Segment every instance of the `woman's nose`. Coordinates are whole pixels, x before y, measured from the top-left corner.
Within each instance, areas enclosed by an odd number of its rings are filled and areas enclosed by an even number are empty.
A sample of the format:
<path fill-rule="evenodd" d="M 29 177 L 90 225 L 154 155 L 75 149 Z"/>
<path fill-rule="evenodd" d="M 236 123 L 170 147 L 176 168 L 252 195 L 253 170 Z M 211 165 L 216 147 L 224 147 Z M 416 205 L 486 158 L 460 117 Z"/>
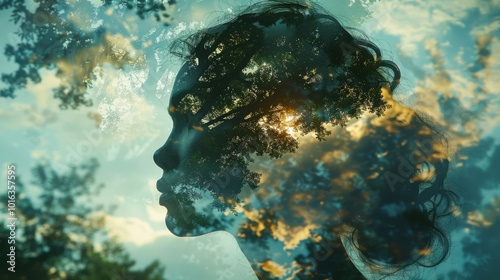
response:
<path fill-rule="evenodd" d="M 177 143 L 175 142 L 169 137 L 165 144 L 157 150 L 155 152 L 153 158 L 155 163 L 161 168 L 165 171 L 169 171 L 174 169 L 178 166 L 180 161 L 178 151 Z"/>

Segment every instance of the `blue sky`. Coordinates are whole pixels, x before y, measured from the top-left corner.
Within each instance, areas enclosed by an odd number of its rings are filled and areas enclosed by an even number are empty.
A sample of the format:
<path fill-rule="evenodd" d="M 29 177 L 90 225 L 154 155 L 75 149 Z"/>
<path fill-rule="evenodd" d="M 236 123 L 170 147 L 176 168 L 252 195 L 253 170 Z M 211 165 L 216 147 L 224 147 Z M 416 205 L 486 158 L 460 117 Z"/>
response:
<path fill-rule="evenodd" d="M 159 195 L 155 188 L 156 181 L 161 175 L 161 171 L 152 160 L 152 153 L 163 144 L 172 126 L 166 107 L 174 78 L 180 64 L 166 55 L 168 43 L 179 36 L 216 22 L 218 16 L 238 11 L 238 6 L 252 3 L 244 0 L 180 0 L 171 11 L 175 19 L 170 27 L 159 26 L 154 20 L 138 20 L 133 13 L 110 14 L 101 22 L 110 33 L 109 40 L 125 50 L 134 50 L 136 67 L 118 69 L 106 64 L 102 65 L 103 75 L 88 92 L 94 103 L 93 107 L 62 111 L 58 107 L 58 101 L 52 98 L 51 89 L 62 82 L 52 69 L 41 72 L 43 79 L 40 84 L 29 83 L 25 90 L 18 91 L 16 99 L 1 99 L 0 104 L 0 142 L 2 167 L 13 161 L 18 165 L 18 172 L 28 177 L 30 168 L 38 161 L 45 158 L 63 168 L 65 163 L 95 157 L 102 163 L 96 178 L 107 186 L 96 200 L 109 205 L 114 204 L 119 206 L 113 216 L 106 214 L 111 233 L 123 242 L 141 266 L 158 257 L 167 268 L 166 275 L 171 279 L 234 279 L 234 272 L 241 279 L 256 279 L 232 236 L 221 232 L 198 238 L 178 238 L 169 233 L 163 222 L 166 209 L 157 205 Z M 448 123 L 458 147 L 475 147 L 483 139 L 494 137 L 496 145 L 500 136 L 499 83 L 500 69 L 500 1 L 461 1 L 457 0 L 387 1 L 326 1 L 317 1 L 345 24 L 365 31 L 382 49 L 387 58 L 392 59 L 401 67 L 403 77 L 397 96 L 399 100 L 432 116 L 442 123 Z M 458 230 L 452 235 L 458 243 L 453 247 L 451 257 L 441 266 L 423 271 L 431 278 L 461 266 L 463 255 L 459 241 L 473 230 L 477 216 L 464 215 L 463 219 L 471 220 L 471 227 Z M 462 107 L 471 111 L 474 118 L 462 122 L 450 123 L 450 114 L 461 115 L 459 111 L 452 113 L 443 112 L 436 93 L 453 95 L 459 99 Z M 19 39 L 12 33 L 16 28 L 8 19 L 8 12 L 0 11 L 0 48 Z M 488 68 L 477 68 L 477 81 L 471 74 L 478 59 L 477 46 L 491 39 Z M 87 4 L 85 9 L 77 9 L 84 1 L 75 2 L 74 10 L 79 13 L 74 22 L 82 28 L 94 28 L 86 22 L 85 13 L 90 13 L 93 6 Z M 483 200 L 486 205 L 500 193 L 498 184 L 484 193 Z M 7 61 L 2 53 L 0 57 L 0 72 L 9 72 L 15 64 Z M 489 105 L 486 110 L 474 111 L 474 102 L 487 99 Z M 445 84 L 439 76 L 446 69 L 452 84 Z M 100 16 L 90 14 L 89 19 L 95 23 Z M 431 57 L 442 56 L 442 62 Z M 94 6 L 100 6 L 99 1 L 92 1 Z"/>

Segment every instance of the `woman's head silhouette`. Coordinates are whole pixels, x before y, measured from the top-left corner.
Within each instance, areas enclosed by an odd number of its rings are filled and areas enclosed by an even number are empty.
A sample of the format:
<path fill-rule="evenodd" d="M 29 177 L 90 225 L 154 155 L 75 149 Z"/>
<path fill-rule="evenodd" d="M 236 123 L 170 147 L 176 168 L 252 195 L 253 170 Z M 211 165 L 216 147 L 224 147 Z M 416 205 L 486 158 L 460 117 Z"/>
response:
<path fill-rule="evenodd" d="M 293 275 L 314 279 L 332 276 L 345 279 L 345 252 L 339 254 L 340 238 L 347 235 L 366 263 L 401 267 L 417 262 L 423 265 L 432 265 L 440 262 L 447 252 L 448 240 L 438 225 L 437 218 L 450 213 L 453 195 L 444 189 L 448 163 L 443 135 L 427 120 L 392 99 L 392 93 L 399 83 L 400 71 L 394 63 L 381 59 L 380 49 L 367 39 L 348 31 L 333 17 L 319 7 L 288 1 L 269 1 L 252 6 L 227 22 L 198 32 L 173 44 L 172 51 L 186 60 L 177 76 L 168 109 L 175 125 L 165 144 L 155 152 L 154 161 L 165 171 L 156 188 L 163 193 L 159 202 L 168 208 L 167 226 L 176 235 L 198 235 L 218 230 L 229 231 L 235 235 L 247 257 L 252 256 L 254 269 L 262 279 L 286 277 Z M 356 126 L 348 121 L 362 117 Z"/>

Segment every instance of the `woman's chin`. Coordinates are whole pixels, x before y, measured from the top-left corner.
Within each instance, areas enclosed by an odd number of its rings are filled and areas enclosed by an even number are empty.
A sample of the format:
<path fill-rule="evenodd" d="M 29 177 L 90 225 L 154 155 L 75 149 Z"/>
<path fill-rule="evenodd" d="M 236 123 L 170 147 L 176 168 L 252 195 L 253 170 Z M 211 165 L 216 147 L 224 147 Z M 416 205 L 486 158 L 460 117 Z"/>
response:
<path fill-rule="evenodd" d="M 167 214 L 165 219 L 165 223 L 167 228 L 170 232 L 176 236 L 181 237 L 185 237 L 191 235 L 186 230 L 179 226 L 175 220 Z"/>
<path fill-rule="evenodd" d="M 202 227 L 197 226 L 192 223 L 179 223 L 176 219 L 172 217 L 167 214 L 166 218 L 165 219 L 165 223 L 168 230 L 174 235 L 178 237 L 190 237 L 197 236 L 205 234 L 210 232 L 205 232 Z"/>

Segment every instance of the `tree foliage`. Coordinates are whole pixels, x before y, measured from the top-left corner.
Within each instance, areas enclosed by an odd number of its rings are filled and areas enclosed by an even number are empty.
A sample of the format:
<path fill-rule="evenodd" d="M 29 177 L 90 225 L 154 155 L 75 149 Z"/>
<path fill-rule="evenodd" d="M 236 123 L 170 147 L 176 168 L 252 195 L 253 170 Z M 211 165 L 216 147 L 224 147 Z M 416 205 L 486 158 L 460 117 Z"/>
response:
<path fill-rule="evenodd" d="M 323 140 L 330 133 L 325 126 L 345 126 L 350 119 L 359 118 L 365 111 L 381 116 L 389 107 L 382 97 L 382 87 L 389 85 L 394 90 L 400 72 L 393 62 L 382 60 L 378 47 L 347 32 L 335 19 L 298 4 L 274 1 L 269 5 L 276 10 L 243 13 L 231 21 L 196 33 L 173 44 L 172 51 L 184 58 L 186 62 L 177 75 L 170 101 L 169 111 L 174 123 L 174 127 L 167 143 L 156 155 L 158 164 L 166 171 L 175 170 L 162 179 L 164 185 L 174 186 L 176 195 L 183 195 L 182 204 L 186 206 L 200 194 L 200 190 L 208 189 L 216 200 L 213 206 L 222 210 L 224 205 L 233 211 L 242 187 L 247 186 L 255 190 L 260 179 L 260 174 L 248 170 L 248 163 L 252 161 L 251 155 L 269 155 L 272 159 L 297 150 L 298 143 L 294 133 L 303 135 L 314 133 L 318 140 Z M 186 219 L 175 219 L 177 211 L 176 203 L 164 200 L 170 206 L 168 219 L 174 224 Z M 225 181 L 223 188 L 212 183 L 215 179 Z M 394 81 L 384 72 L 389 69 L 393 71 Z M 177 150 L 186 150 L 185 155 L 176 157 Z M 304 15 L 306 8 L 309 13 Z"/>
<path fill-rule="evenodd" d="M 399 69 L 393 62 L 382 60 L 380 49 L 369 41 L 347 31 L 332 17 L 308 6 L 291 1 L 271 1 L 249 9 L 226 23 L 198 32 L 174 45 L 174 50 L 187 60 L 179 72 L 172 92 L 169 109 L 174 125 L 171 133 L 164 146 L 155 153 L 155 161 L 165 171 L 157 189 L 163 193 L 161 204 L 168 208 L 166 223 L 171 231 L 179 235 L 201 234 L 216 230 L 229 230 L 235 235 L 260 279 L 286 279 L 291 276 L 306 279 L 363 279 L 359 271 L 347 258 L 348 253 L 353 255 L 374 273 L 386 276 L 411 265 L 434 266 L 443 261 L 450 246 L 446 228 L 441 226 L 439 219 L 453 215 L 456 195 L 446 188 L 444 183 L 449 167 L 446 138 L 440 127 L 420 114 L 396 102 L 392 95 L 400 77 Z M 361 117 L 356 127 L 344 128 L 349 121 Z M 339 250 L 343 244 L 354 249 Z"/>
<path fill-rule="evenodd" d="M 4 254 L 0 257 L 4 267 L 0 273 L 2 279 L 106 279 L 135 279 L 162 280 L 164 268 L 156 261 L 150 264 L 142 270 L 133 268 L 135 261 L 131 259 L 128 253 L 115 240 L 108 237 L 103 216 L 98 214 L 104 209 L 102 205 L 93 205 L 93 200 L 104 185 L 95 183 L 95 173 L 98 168 L 98 162 L 93 159 L 78 166 L 73 166 L 65 173 L 58 173 L 45 163 L 40 163 L 33 168 L 32 172 L 34 179 L 28 189 L 18 177 L 16 181 L 16 205 L 15 214 L 17 219 L 16 238 L 15 244 L 7 244 L 7 237 L 11 230 L 2 226 L 2 236 L 0 243 L 3 252 L 7 252 L 11 245 L 15 246 L 15 274 L 6 269 L 8 257 Z M 7 198 L 4 194 L 0 200 L 3 209 L 7 209 Z M 30 193 L 39 193 L 39 197 Z M 6 225 L 5 221 L 1 224 Z"/>
<path fill-rule="evenodd" d="M 116 12 L 122 12 L 126 10 L 134 10 L 140 19 L 144 19 L 149 15 L 153 15 L 157 21 L 161 21 L 168 25 L 167 19 L 171 16 L 166 12 L 168 6 L 176 3 L 172 0 L 167 2 L 155 0 L 103 0 L 103 5 L 97 8 L 86 0 L 81 0 L 76 3 L 83 14 L 79 14 L 67 1 L 59 0 L 34 1 L 39 4 L 35 11 L 28 9 L 25 0 L 1 0 L 0 5 L 0 10 L 9 11 L 11 19 L 18 27 L 15 36 L 8 36 L 16 39 L 5 46 L 4 55 L 17 64 L 17 69 L 10 73 L 2 73 L 1 80 L 8 86 L 0 90 L 0 97 L 6 97 L 14 98 L 16 91 L 24 88 L 28 82 L 40 83 L 42 79 L 40 69 L 56 69 L 58 77 L 61 81 L 61 85 L 53 90 L 55 98 L 61 101 L 60 105 L 62 109 L 70 108 L 75 109 L 81 106 L 89 106 L 93 103 L 86 95 L 86 91 L 99 74 L 99 66 L 107 62 L 118 68 L 134 63 L 138 60 L 128 52 L 116 51 L 117 43 L 110 39 L 110 35 L 103 26 L 99 25 L 99 21 L 106 16 L 105 11 L 111 9 Z M 86 9 L 98 15 L 92 19 L 83 27 L 75 23 L 75 18 L 88 16 L 92 17 L 92 13 L 84 14 Z M 89 28 L 89 25 L 96 25 L 96 28 Z"/>

